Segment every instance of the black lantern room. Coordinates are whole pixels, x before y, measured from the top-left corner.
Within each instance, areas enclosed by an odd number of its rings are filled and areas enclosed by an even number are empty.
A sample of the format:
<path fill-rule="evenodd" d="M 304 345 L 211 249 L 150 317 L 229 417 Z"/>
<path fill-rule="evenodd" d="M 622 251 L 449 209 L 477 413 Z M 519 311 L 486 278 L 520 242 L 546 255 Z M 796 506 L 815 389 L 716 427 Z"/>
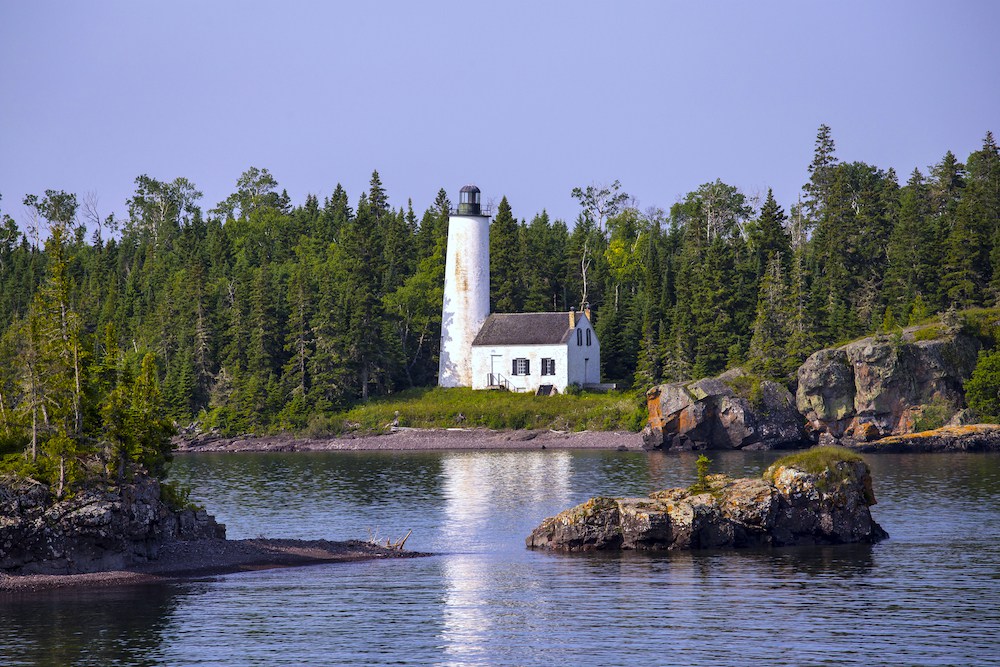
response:
<path fill-rule="evenodd" d="M 461 188 L 457 211 L 458 215 L 481 215 L 480 189 L 474 185 L 467 185 Z"/>

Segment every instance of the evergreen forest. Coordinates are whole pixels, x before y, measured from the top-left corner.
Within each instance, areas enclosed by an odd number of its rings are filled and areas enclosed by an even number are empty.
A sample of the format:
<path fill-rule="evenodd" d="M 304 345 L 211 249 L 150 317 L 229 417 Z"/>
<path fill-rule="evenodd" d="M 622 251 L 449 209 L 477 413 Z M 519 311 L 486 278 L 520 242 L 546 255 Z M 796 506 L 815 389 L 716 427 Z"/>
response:
<path fill-rule="evenodd" d="M 376 171 L 367 191 L 352 197 L 339 185 L 323 201 L 312 195 L 295 205 L 267 169 L 252 167 L 240 176 L 230 197 L 207 209 L 195 184 L 182 177 L 167 182 L 141 174 L 124 216 L 100 217 L 91 198 L 54 190 L 22 197 L 29 220 L 16 225 L 8 202 L 0 201 L 0 436 L 11 447 L 50 447 L 56 467 L 88 442 L 118 442 L 104 465 L 129 457 L 154 467 L 162 455 L 162 422 L 150 434 L 130 434 L 128 420 L 157 409 L 183 428 L 193 422 L 228 433 L 323 430 L 333 415 L 359 402 L 436 382 L 448 216 L 452 204 L 443 188 L 426 212 L 392 201 Z M 657 382 L 708 376 L 735 364 L 787 382 L 808 354 L 824 345 L 919 321 L 946 309 L 995 305 L 1000 294 L 1000 153 L 991 133 L 964 162 L 948 150 L 938 163 L 900 178 L 893 170 L 838 158 L 830 128 L 821 125 L 799 201 L 778 203 L 769 191 L 757 198 L 717 179 L 686 194 L 668 209 L 640 209 L 619 183 L 574 189 L 580 211 L 572 226 L 543 212 L 520 219 L 506 197 L 498 203 L 491 225 L 491 290 L 495 312 L 562 311 L 590 304 L 602 346 L 603 377 L 641 390 Z"/>

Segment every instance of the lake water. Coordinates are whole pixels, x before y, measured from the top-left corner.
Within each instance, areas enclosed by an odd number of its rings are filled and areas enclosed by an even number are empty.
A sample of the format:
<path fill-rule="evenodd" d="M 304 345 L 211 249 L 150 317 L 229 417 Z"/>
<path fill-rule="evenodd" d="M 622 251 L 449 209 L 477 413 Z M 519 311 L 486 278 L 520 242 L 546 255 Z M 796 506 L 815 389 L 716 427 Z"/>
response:
<path fill-rule="evenodd" d="M 694 454 L 546 451 L 527 452 L 331 453 L 196 455 L 177 457 L 171 477 L 193 487 L 193 496 L 228 526 L 229 537 L 366 538 L 371 534 L 396 539 L 413 530 L 406 547 L 440 554 L 422 559 L 326 565 L 245 573 L 176 584 L 89 591 L 54 591 L 0 598 L 0 665 L 554 665 L 1000 665 L 1000 455 L 870 455 L 878 502 L 872 513 L 892 537 L 879 545 L 676 554 L 564 555 L 526 551 L 523 538 L 544 518 L 596 494 L 637 495 L 694 482 Z M 777 454 L 713 453 L 713 472 L 757 476 Z"/>

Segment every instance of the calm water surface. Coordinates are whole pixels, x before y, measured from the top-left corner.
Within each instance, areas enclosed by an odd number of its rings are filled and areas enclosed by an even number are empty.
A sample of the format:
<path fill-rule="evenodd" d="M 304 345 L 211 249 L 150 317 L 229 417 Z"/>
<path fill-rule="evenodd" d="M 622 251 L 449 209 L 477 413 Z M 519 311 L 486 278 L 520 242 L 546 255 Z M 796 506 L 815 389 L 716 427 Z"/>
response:
<path fill-rule="evenodd" d="M 694 456 L 635 453 L 538 451 L 502 453 L 349 453 L 194 455 L 177 458 L 171 478 L 191 485 L 194 497 L 228 525 L 229 537 L 366 538 L 371 534 L 396 539 L 413 529 L 407 548 L 441 554 L 407 561 L 337 564 L 239 574 L 179 584 L 92 591 L 59 591 L 0 598 L 0 665 L 351 665 L 412 664 L 471 665 L 1000 665 L 1000 455 L 870 455 L 879 503 L 872 511 L 892 538 L 879 545 L 684 554 L 558 555 L 525 551 L 522 540 L 541 519 L 597 494 L 636 495 L 693 482 Z M 713 469 L 736 475 L 759 474 L 775 454 L 716 453 Z"/>

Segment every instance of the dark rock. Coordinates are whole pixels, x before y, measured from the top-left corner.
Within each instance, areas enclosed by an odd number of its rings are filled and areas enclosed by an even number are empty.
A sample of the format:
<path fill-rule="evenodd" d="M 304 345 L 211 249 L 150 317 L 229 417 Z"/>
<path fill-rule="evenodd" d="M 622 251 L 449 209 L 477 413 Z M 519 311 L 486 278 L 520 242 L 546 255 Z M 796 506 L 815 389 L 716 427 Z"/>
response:
<path fill-rule="evenodd" d="M 686 489 L 674 489 L 653 493 L 647 498 L 595 498 L 543 521 L 526 540 L 526 547 L 568 551 L 609 550 L 711 549 L 814 544 L 873 543 L 889 536 L 872 518 L 868 507 L 875 503 L 869 469 L 862 460 L 843 460 L 818 473 L 811 473 L 792 465 L 771 466 L 763 479 L 733 479 L 723 475 L 709 475 L 707 492 L 696 492 Z"/>
<path fill-rule="evenodd" d="M 958 334 L 931 340 L 915 341 L 914 331 L 907 331 L 897 340 L 882 336 L 870 337 L 833 349 L 820 350 L 809 357 L 799 369 L 796 399 L 797 408 L 806 418 L 812 437 L 822 442 L 869 442 L 886 436 L 913 432 L 919 417 L 928 405 L 950 406 L 952 412 L 958 411 L 964 403 L 963 383 L 970 377 L 975 366 L 980 344 L 974 337 Z"/>
<path fill-rule="evenodd" d="M 1000 452 L 1000 425 L 984 424 L 975 424 L 971 425 L 949 426 L 924 432 L 887 437 L 877 441 L 868 443 L 854 443 L 850 448 L 865 452 Z"/>
<path fill-rule="evenodd" d="M 225 527 L 202 510 L 174 510 L 161 501 L 159 482 L 144 477 L 117 489 L 87 489 L 68 499 L 56 501 L 45 486 L 29 480 L 0 479 L 0 571 L 16 574 L 66 574 L 119 569 L 128 565 L 156 559 L 163 544 L 177 540 L 192 540 L 225 537 Z"/>
<path fill-rule="evenodd" d="M 758 382 L 738 369 L 733 369 L 719 376 L 688 383 L 675 383 L 656 386 L 647 392 L 649 423 L 643 433 L 644 446 L 648 449 L 686 450 L 691 449 L 772 449 L 798 446 L 806 441 L 803 418 L 797 411 L 792 394 L 780 384 L 766 380 Z"/>

